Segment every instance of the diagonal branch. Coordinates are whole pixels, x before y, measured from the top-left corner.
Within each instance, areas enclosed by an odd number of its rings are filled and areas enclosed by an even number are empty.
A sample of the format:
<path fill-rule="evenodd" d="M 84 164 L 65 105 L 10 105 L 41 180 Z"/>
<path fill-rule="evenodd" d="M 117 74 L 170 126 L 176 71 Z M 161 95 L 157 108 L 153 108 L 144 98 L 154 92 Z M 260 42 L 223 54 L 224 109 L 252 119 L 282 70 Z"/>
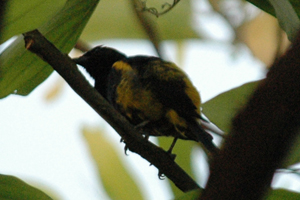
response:
<path fill-rule="evenodd" d="M 52 66 L 65 80 L 76 93 L 82 98 L 104 119 L 112 126 L 125 142 L 129 150 L 138 154 L 145 159 L 158 168 L 160 173 L 162 173 L 166 176 L 181 190 L 185 192 L 199 188 L 196 182 L 187 175 L 172 159 L 164 150 L 145 140 L 141 134 L 138 134 L 136 129 L 120 114 L 90 85 L 79 71 L 76 65 L 68 56 L 63 54 L 51 43 L 44 37 L 40 33 L 37 29 L 33 31 L 24 34 L 25 44 L 26 48 L 40 57 Z"/>

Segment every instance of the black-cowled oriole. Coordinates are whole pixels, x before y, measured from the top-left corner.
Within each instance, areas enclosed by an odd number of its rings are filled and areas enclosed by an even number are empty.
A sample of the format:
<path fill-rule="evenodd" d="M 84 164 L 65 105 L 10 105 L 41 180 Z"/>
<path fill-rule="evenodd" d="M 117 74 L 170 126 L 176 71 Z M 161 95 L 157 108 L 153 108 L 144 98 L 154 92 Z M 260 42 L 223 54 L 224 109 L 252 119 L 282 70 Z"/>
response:
<path fill-rule="evenodd" d="M 76 63 L 84 67 L 89 74 L 95 79 L 95 89 L 111 104 L 134 125 L 141 127 L 147 136 L 172 136 L 175 138 L 168 152 L 171 153 L 177 139 L 193 140 L 201 143 L 208 152 L 215 154 L 218 150 L 212 141 L 213 137 L 201 127 L 201 120 L 205 120 L 201 117 L 200 108 L 201 102 L 199 93 L 193 85 L 187 75 L 179 68 L 174 63 L 165 61 L 157 57 L 147 56 L 138 56 L 128 57 L 116 50 L 108 47 L 98 46 L 87 52 L 83 56 L 73 59 Z"/>

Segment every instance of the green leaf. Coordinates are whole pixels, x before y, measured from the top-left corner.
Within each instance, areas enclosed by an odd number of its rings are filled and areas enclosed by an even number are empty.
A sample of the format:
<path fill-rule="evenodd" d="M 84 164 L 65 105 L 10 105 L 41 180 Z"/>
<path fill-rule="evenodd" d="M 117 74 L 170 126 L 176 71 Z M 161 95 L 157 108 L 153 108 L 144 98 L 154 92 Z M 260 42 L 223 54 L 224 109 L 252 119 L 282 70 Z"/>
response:
<path fill-rule="evenodd" d="M 269 1 L 261 0 L 246 0 L 249 2 L 253 4 L 264 11 L 274 16 L 275 17 L 276 17 L 274 8 L 273 7 L 270 3 Z"/>
<path fill-rule="evenodd" d="M 261 9 L 276 17 L 278 17 L 277 18 L 282 29 L 287 33 L 289 40 L 293 41 L 300 27 L 300 4 L 299 0 L 270 0 L 266 1 L 256 0 L 247 0 L 252 3 Z"/>
<path fill-rule="evenodd" d="M 175 198 L 175 200 L 194 200 L 198 199 L 200 194 L 201 194 L 201 191 L 199 190 L 193 190 L 191 191 L 190 191 L 181 196 Z"/>
<path fill-rule="evenodd" d="M 268 1 L 256 0 L 246 0 L 249 2 L 253 4 L 259 8 L 272 15 L 276 17 L 276 13 L 274 8 L 270 2 L 269 0 Z M 300 2 L 297 0 L 288 0 L 294 9 L 297 14 L 298 18 L 300 15 Z"/>
<path fill-rule="evenodd" d="M 50 19 L 60 10 L 61 10 L 66 2 L 66 0 L 11 0 L 6 3 L 4 18 L 0 26 L 1 33 L 0 44 L 15 35 L 23 33 L 37 28 Z"/>
<path fill-rule="evenodd" d="M 50 75 L 53 71 L 52 67 L 47 64 L 34 54 L 28 51 L 24 47 L 23 37 L 19 36 L 17 40 L 12 43 L 0 56 L 0 99 L 10 94 L 14 94 L 27 95 Z M 68 0 L 63 9 L 56 15 L 46 23 L 39 28 L 40 32 L 58 48 L 63 52 L 67 53 L 72 49 L 79 37 L 84 27 L 91 15 L 99 0 Z"/>
<path fill-rule="evenodd" d="M 283 189 L 274 189 L 276 190 L 271 190 L 268 195 L 265 199 L 266 200 L 295 200 L 300 199 L 300 194 L 298 193 Z"/>
<path fill-rule="evenodd" d="M 0 199 L 24 200 L 36 199 L 43 200 L 51 200 L 51 198 L 47 195 L 41 191 L 31 186 L 19 179 L 15 177 L 6 175 L 0 175 Z"/>
<path fill-rule="evenodd" d="M 290 41 L 294 41 L 294 40 L 296 37 L 300 27 L 300 21 L 298 16 L 290 2 L 287 0 L 269 0 L 269 1 L 272 5 L 274 9 L 280 25 L 282 29 L 286 32 Z"/>
<path fill-rule="evenodd" d="M 288 151 L 290 152 L 286 158 L 285 159 L 281 167 L 284 168 L 286 168 L 292 165 L 296 164 L 300 162 L 300 135 L 299 133 L 295 139 L 294 138 L 294 143 L 292 145 L 290 150 Z"/>
<path fill-rule="evenodd" d="M 102 39 L 129 38 L 133 39 L 148 38 L 138 21 L 133 10 L 132 1 L 116 0 L 112 1 L 102 1 L 96 9 L 94 13 L 82 34 L 81 39 L 88 41 L 94 41 Z M 163 40 L 172 39 L 199 38 L 192 27 L 191 19 L 192 9 L 189 0 L 181 1 L 169 12 L 158 18 L 153 15 L 152 20 L 158 29 L 159 35 Z M 160 0 L 154 0 L 146 2 L 154 4 L 148 6 L 154 6 L 159 9 L 164 2 Z"/>
<path fill-rule="evenodd" d="M 143 199 L 142 195 L 137 185 L 132 178 L 128 172 L 125 168 L 112 144 L 104 137 L 102 131 L 98 129 L 83 128 L 82 132 L 88 144 L 91 154 L 95 161 L 98 168 L 99 175 L 102 182 L 105 190 L 111 199 L 115 200 L 120 199 L 125 200 L 137 199 Z"/>
<path fill-rule="evenodd" d="M 254 81 L 256 82 L 251 82 L 230 90 L 219 95 L 208 101 L 202 105 L 203 111 L 208 118 L 222 130 L 226 133 L 228 133 L 230 128 L 231 122 L 236 113 L 247 101 L 249 97 L 257 86 L 260 81 Z"/>

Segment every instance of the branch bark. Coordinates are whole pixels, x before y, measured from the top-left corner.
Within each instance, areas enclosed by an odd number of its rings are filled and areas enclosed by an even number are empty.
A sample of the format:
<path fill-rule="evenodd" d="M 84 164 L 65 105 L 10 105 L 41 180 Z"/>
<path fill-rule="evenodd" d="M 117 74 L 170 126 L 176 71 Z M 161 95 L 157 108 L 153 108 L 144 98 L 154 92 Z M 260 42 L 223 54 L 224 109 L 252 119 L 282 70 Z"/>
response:
<path fill-rule="evenodd" d="M 220 153 L 219 158 L 215 159 L 211 169 L 211 174 L 201 200 L 241 200 L 245 199 L 250 200 L 257 200 L 262 198 L 270 186 L 274 172 L 279 167 L 293 143 L 295 136 L 299 133 L 300 121 L 300 36 L 299 33 L 297 39 L 293 45 L 271 68 L 266 78 L 260 85 L 254 93 L 247 104 L 234 119 L 231 132 L 226 140 Z"/>
<path fill-rule="evenodd" d="M 145 140 L 143 136 L 120 114 L 90 85 L 79 71 L 76 65 L 68 56 L 61 53 L 56 47 L 40 34 L 38 30 L 34 30 L 23 34 L 26 48 L 40 57 L 52 66 L 65 80 L 76 93 L 82 98 L 104 119 L 112 126 L 125 142 L 130 151 L 135 152 L 158 168 L 159 172 L 164 174 L 166 176 L 181 190 L 185 192 L 195 189 L 200 189 L 196 182 L 185 173 L 171 158 L 164 150 Z"/>

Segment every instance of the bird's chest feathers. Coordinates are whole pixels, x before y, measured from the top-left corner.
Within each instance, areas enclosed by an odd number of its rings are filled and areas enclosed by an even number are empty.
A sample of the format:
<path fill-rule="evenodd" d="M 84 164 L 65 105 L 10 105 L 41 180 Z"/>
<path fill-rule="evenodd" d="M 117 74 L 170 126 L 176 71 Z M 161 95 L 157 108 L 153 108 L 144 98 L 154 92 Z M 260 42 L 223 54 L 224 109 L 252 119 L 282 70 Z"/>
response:
<path fill-rule="evenodd" d="M 119 109 L 124 114 L 129 118 L 138 123 L 142 121 L 148 120 L 150 119 L 154 121 L 159 120 L 162 116 L 164 110 L 163 106 L 157 99 L 150 89 L 144 86 L 139 80 L 136 73 L 132 70 L 133 71 L 127 71 L 123 73 L 119 83 L 116 89 L 116 103 Z"/>

